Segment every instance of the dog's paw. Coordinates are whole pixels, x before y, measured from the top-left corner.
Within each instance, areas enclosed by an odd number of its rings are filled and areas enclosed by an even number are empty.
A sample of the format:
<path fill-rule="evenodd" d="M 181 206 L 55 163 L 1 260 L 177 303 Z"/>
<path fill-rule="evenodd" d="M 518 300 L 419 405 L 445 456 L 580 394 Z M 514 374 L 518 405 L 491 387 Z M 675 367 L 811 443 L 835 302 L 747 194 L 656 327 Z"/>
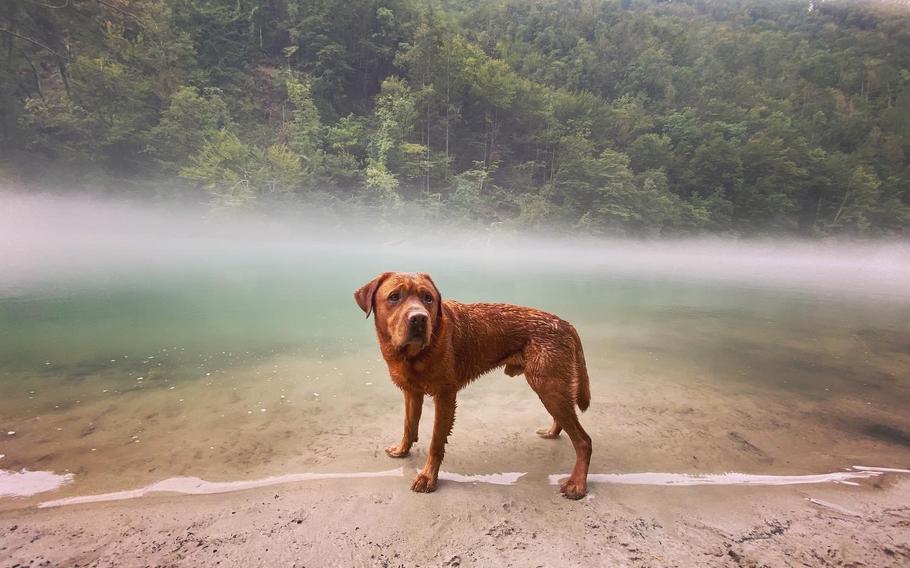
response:
<path fill-rule="evenodd" d="M 411 487 L 412 491 L 422 493 L 430 493 L 436 490 L 437 484 L 437 479 L 428 477 L 422 473 L 419 473 L 414 480 Z"/>
<path fill-rule="evenodd" d="M 586 483 L 582 482 L 580 483 L 570 477 L 560 483 L 560 490 L 564 497 L 569 499 L 576 500 L 583 498 L 587 494 Z"/>
<path fill-rule="evenodd" d="M 542 438 L 549 439 L 555 439 L 559 438 L 559 432 L 554 432 L 549 428 L 541 428 L 536 430 L 536 434 Z"/>
<path fill-rule="evenodd" d="M 385 452 L 391 457 L 396 458 L 401 458 L 405 457 L 409 455 L 409 449 L 404 449 L 399 445 L 393 445 L 385 448 Z"/>

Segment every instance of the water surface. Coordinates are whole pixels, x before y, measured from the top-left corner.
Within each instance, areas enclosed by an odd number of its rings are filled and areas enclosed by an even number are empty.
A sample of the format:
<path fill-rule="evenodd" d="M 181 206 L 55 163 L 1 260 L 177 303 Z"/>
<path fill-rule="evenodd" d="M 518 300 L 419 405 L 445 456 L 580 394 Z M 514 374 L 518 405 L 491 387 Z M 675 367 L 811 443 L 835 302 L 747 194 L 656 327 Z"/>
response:
<path fill-rule="evenodd" d="M 785 474 L 820 474 L 859 464 L 906 468 L 910 463 L 910 302 L 896 282 L 871 282 L 868 290 L 818 286 L 798 279 L 721 278 L 672 268 L 620 270 L 618 264 L 575 266 L 556 255 L 544 263 L 530 249 L 522 262 L 492 246 L 483 254 L 390 242 L 351 247 L 317 239 L 300 246 L 257 245 L 239 254 L 194 255 L 175 262 L 115 269 L 108 265 L 65 270 L 42 267 L 37 277 L 0 282 L 0 469 L 56 472 L 73 481 L 43 498 L 134 489 L 180 475 L 218 482 L 303 473 L 374 471 L 419 467 L 432 423 L 432 402 L 428 400 L 416 455 L 403 462 L 388 459 L 380 449 L 400 436 L 401 401 L 379 358 L 372 327 L 352 300 L 352 291 L 384 269 L 431 271 L 444 296 L 465 301 L 498 301 L 530 305 L 554 312 L 576 324 L 583 340 L 592 381 L 593 407 L 581 419 L 595 441 L 592 471 L 604 474 L 641 472 Z M 529 472 L 520 482 L 546 485 L 547 476 L 568 471 L 572 456 L 570 443 L 538 440 L 532 431 L 549 420 L 524 379 L 510 379 L 498 370 L 465 390 L 444 469 L 462 474 Z M 10 496 L 0 499 L 0 507 L 27 506 L 37 501 Z M 588 252 L 592 259 L 618 253 L 608 246 Z M 844 272 L 844 281 L 862 281 L 863 276 Z"/>

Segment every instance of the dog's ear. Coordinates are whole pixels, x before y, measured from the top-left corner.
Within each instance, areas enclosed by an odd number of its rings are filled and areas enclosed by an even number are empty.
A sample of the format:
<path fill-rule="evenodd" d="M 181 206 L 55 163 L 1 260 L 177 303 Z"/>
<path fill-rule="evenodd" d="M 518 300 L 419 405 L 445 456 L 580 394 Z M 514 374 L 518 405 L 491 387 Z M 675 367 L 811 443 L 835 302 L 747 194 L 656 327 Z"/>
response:
<path fill-rule="evenodd" d="M 367 319 L 373 310 L 375 295 L 378 288 L 387 278 L 393 274 L 392 272 L 385 272 L 372 280 L 354 292 L 354 298 L 360 308 L 366 313 Z"/>
<path fill-rule="evenodd" d="M 426 273 L 420 273 L 420 276 L 426 279 L 434 289 L 437 298 L 436 307 L 437 314 L 437 318 L 442 318 L 442 298 L 438 288 L 430 275 Z"/>

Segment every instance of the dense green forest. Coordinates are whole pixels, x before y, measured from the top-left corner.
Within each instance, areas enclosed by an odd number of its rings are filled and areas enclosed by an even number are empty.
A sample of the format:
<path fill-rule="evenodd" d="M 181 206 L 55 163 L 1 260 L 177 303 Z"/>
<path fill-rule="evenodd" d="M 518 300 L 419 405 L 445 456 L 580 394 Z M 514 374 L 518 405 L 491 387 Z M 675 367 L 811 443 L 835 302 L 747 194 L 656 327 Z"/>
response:
<path fill-rule="evenodd" d="M 29 184 L 56 176 L 74 188 L 93 187 L 109 193 L 170 191 L 201 197 L 214 208 L 258 208 L 288 202 L 367 205 L 392 215 L 406 207 L 446 221 L 472 220 L 518 227 L 555 227 L 582 232 L 645 236 L 711 232 L 743 234 L 907 234 L 910 218 L 910 11 L 905 6 L 817 1 L 471 0 L 2 0 L 0 14 L 0 180 Z"/>

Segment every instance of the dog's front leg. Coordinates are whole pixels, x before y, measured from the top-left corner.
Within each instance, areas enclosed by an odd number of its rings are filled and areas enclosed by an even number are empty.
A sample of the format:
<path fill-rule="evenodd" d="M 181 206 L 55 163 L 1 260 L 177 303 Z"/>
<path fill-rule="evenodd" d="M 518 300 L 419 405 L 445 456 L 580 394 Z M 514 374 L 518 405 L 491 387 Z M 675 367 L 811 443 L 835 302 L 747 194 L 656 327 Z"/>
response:
<path fill-rule="evenodd" d="M 402 438 L 400 444 L 396 446 L 390 446 L 384 449 L 388 455 L 395 458 L 406 457 L 409 453 L 412 444 L 418 441 L 418 430 L 424 397 L 424 393 L 404 390 L 404 426 Z"/>
<path fill-rule="evenodd" d="M 454 421 L 456 405 L 456 393 L 439 393 L 434 396 L 435 415 L 433 432 L 427 460 L 423 469 L 415 478 L 412 484 L 412 491 L 429 493 L 435 491 L 437 486 L 438 472 L 444 455 L 447 438 L 451 432 Z"/>

